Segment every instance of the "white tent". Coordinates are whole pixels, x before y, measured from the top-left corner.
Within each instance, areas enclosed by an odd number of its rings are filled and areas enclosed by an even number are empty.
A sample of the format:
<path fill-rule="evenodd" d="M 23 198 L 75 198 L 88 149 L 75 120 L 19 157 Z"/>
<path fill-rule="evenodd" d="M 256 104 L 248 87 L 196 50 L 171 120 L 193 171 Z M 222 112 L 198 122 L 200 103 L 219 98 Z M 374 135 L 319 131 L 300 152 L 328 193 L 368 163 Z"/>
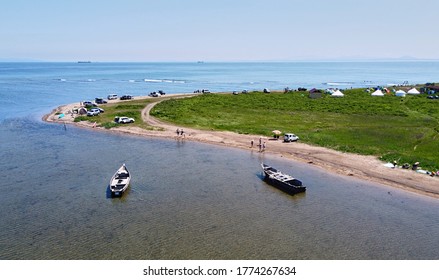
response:
<path fill-rule="evenodd" d="M 415 88 L 410 89 L 407 93 L 408 94 L 420 94 L 420 92 Z"/>
<path fill-rule="evenodd" d="M 372 96 L 384 96 L 383 92 L 379 89 L 377 90 L 370 95 Z"/>
<path fill-rule="evenodd" d="M 333 97 L 342 97 L 345 95 L 339 90 L 336 91 L 330 95 Z"/>
<path fill-rule="evenodd" d="M 399 90 L 395 92 L 395 95 L 401 97 L 405 97 L 406 93 L 404 90 Z"/>
<path fill-rule="evenodd" d="M 328 89 L 326 89 L 326 93 L 328 93 L 332 95 L 335 91 L 334 89 L 330 88 Z"/>

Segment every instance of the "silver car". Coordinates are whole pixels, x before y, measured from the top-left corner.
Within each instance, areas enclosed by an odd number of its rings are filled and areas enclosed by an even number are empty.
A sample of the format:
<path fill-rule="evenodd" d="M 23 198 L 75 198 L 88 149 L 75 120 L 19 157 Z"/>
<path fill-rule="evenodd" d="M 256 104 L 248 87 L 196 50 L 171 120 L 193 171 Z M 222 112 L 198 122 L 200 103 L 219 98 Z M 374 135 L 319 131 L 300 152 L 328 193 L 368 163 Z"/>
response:
<path fill-rule="evenodd" d="M 87 116 L 96 116 L 100 114 L 102 112 L 97 108 L 92 108 L 88 111 L 87 112 Z"/>

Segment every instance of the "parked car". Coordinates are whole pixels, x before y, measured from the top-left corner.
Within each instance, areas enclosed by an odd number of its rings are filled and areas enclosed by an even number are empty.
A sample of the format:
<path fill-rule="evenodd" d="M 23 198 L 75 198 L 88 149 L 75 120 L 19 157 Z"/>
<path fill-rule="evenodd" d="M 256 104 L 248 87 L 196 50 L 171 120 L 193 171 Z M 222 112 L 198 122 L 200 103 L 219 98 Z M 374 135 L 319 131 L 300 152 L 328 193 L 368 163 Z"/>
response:
<path fill-rule="evenodd" d="M 149 95 L 149 96 L 154 97 L 158 97 L 161 95 L 159 93 L 155 92 L 151 92 Z"/>
<path fill-rule="evenodd" d="M 95 103 L 98 104 L 105 104 L 108 102 L 102 98 L 95 98 Z"/>
<path fill-rule="evenodd" d="M 290 133 L 286 133 L 284 136 L 284 142 L 291 142 L 298 141 L 299 139 L 299 137 L 294 134 Z"/>
<path fill-rule="evenodd" d="M 116 116 L 114 120 L 116 123 L 123 124 L 130 123 L 134 123 L 134 118 L 122 117 Z"/>
<path fill-rule="evenodd" d="M 129 100 L 133 99 L 133 96 L 131 95 L 124 95 L 120 97 L 120 100 Z"/>
<path fill-rule="evenodd" d="M 97 108 L 91 108 L 91 109 L 87 111 L 87 116 L 96 116 L 100 114 L 102 112 Z"/>
<path fill-rule="evenodd" d="M 98 105 L 94 102 L 88 101 L 84 101 L 82 102 L 83 106 L 87 107 L 91 107 L 96 106 Z"/>
<path fill-rule="evenodd" d="M 105 111 L 105 110 L 99 107 L 94 107 L 100 111 L 100 113 L 104 113 Z"/>
<path fill-rule="evenodd" d="M 118 98 L 118 95 L 116 94 L 111 94 L 107 96 L 108 101 L 109 100 L 113 100 Z"/>
<path fill-rule="evenodd" d="M 264 88 L 263 91 L 265 93 L 270 93 L 270 90 L 266 88 Z"/>

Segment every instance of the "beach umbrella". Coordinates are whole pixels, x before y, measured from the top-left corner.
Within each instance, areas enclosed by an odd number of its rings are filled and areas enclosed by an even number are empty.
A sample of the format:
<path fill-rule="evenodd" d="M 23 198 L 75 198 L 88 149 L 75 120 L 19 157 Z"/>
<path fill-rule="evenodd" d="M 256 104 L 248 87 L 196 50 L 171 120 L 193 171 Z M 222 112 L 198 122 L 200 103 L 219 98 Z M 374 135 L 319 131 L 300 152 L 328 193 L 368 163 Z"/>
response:
<path fill-rule="evenodd" d="M 273 130 L 272 132 L 273 134 L 280 135 L 282 132 L 279 130 Z"/>
<path fill-rule="evenodd" d="M 59 115 L 58 114 L 58 119 L 62 118 L 66 115 L 63 113 Z"/>

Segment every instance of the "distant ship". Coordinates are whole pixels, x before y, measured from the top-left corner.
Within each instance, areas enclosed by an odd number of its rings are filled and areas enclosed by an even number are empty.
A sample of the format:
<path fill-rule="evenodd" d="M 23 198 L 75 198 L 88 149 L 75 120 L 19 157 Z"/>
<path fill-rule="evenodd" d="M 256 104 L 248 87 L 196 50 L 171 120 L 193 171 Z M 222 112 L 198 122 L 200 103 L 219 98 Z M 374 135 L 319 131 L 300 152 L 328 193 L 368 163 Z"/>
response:
<path fill-rule="evenodd" d="M 78 63 L 91 63 L 91 61 L 78 61 Z"/>

